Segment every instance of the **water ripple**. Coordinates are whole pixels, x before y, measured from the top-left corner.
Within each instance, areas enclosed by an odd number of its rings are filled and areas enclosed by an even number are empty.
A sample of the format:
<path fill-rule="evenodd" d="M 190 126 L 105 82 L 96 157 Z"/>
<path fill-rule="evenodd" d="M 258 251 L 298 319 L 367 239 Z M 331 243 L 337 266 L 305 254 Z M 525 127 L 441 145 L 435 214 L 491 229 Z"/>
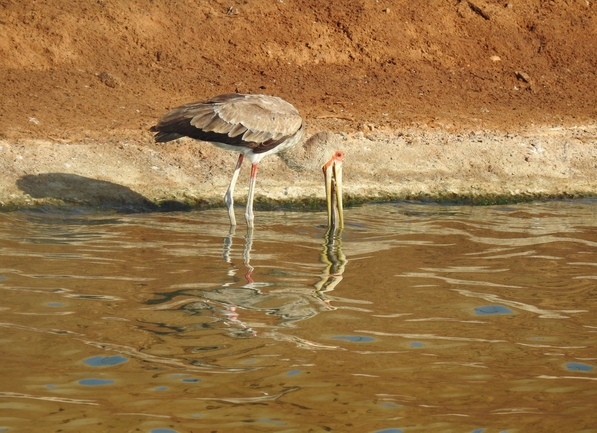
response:
<path fill-rule="evenodd" d="M 44 396 L 11 392 L 0 392 L 0 397 L 9 398 L 19 398 L 39 400 L 49 401 L 54 402 L 71 404 L 90 405 L 98 406 L 100 404 L 93 400 L 87 400 L 66 398 L 51 396 Z"/>

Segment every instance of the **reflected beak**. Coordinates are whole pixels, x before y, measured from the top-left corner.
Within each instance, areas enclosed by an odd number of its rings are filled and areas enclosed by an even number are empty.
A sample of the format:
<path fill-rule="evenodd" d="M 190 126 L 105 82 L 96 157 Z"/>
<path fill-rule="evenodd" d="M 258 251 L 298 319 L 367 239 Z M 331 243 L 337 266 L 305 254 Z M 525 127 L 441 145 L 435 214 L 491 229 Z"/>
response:
<path fill-rule="evenodd" d="M 326 187 L 326 197 L 328 217 L 328 227 L 333 228 L 344 228 L 343 210 L 342 189 L 342 167 L 344 155 L 343 151 L 336 151 L 331 159 L 324 165 L 323 169 Z"/>

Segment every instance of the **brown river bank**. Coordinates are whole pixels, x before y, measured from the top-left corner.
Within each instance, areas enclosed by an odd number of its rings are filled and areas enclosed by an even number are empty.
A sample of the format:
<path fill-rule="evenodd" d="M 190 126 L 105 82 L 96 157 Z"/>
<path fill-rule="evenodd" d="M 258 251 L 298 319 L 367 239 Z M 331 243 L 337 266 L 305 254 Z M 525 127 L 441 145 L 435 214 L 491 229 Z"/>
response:
<path fill-rule="evenodd" d="M 342 147 L 346 152 L 344 176 L 346 200 L 350 202 L 414 199 L 449 200 L 485 203 L 543 198 L 576 197 L 594 195 L 597 190 L 595 151 L 597 147 L 597 126 L 564 128 L 539 128 L 523 133 L 506 133 L 488 131 L 454 134 L 445 132 L 413 130 L 396 133 L 381 132 L 340 134 L 343 138 Z M 199 206 L 223 206 L 223 197 L 235 163 L 235 156 L 206 144 L 185 140 L 175 144 L 155 145 L 149 134 L 141 140 L 124 139 L 113 143 L 60 143 L 37 140 L 15 143 L 0 141 L 0 168 L 3 172 L 0 205 L 5 208 L 50 204 L 74 204 L 117 209 L 172 209 Z M 269 157 L 262 164 L 258 178 L 257 201 L 263 207 L 291 204 L 310 207 L 323 200 L 323 185 L 321 173 L 292 172 L 276 157 Z M 236 195 L 240 204 L 245 199 L 248 183 L 248 168 L 244 169 Z"/>

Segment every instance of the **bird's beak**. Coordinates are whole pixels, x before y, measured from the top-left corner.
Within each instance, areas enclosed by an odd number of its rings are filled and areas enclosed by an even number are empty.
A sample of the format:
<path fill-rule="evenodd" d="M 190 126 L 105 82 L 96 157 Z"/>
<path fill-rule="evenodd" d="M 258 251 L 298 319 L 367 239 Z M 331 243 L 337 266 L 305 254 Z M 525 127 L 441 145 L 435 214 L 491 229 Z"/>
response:
<path fill-rule="evenodd" d="M 326 186 L 326 195 L 328 218 L 328 227 L 333 228 L 344 228 L 342 192 L 342 167 L 344 155 L 343 151 L 336 151 L 331 159 L 324 165 L 323 169 Z"/>

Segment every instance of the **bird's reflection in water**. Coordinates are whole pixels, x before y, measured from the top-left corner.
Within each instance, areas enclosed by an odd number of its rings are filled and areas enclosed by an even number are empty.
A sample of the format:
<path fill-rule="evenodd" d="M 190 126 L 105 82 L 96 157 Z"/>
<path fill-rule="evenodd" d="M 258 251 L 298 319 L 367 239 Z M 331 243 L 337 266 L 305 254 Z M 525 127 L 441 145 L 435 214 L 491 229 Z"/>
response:
<path fill-rule="evenodd" d="M 327 230 L 324 239 L 322 252 L 320 259 L 326 266 L 319 282 L 315 283 L 315 295 L 326 305 L 328 309 L 335 309 L 325 295 L 326 292 L 333 291 L 343 278 L 343 274 L 348 261 L 342 250 L 342 245 L 341 230 L 336 230 L 332 227 Z"/>
<path fill-rule="evenodd" d="M 251 261 L 254 237 L 251 231 L 244 237 L 242 252 L 242 267 L 235 264 L 239 254 L 235 250 L 235 232 L 232 228 L 223 241 L 223 260 L 228 264 L 227 281 L 212 289 L 199 288 L 186 288 L 160 294 L 160 299 L 150 301 L 151 309 L 176 309 L 184 311 L 188 314 L 202 316 L 210 320 L 201 324 L 202 328 L 225 329 L 227 335 L 238 338 L 250 338 L 258 335 L 278 339 L 289 339 L 298 344 L 304 344 L 314 348 L 318 343 L 300 342 L 293 337 L 282 334 L 281 330 L 295 327 L 296 322 L 311 318 L 322 312 L 336 309 L 327 295 L 336 288 L 342 279 L 345 268 L 348 262 L 342 251 L 341 231 L 327 230 L 321 245 L 320 260 L 324 266 L 318 281 L 310 284 L 302 284 L 300 280 L 314 275 L 295 269 L 275 269 L 271 271 L 271 278 L 261 278 L 269 281 L 255 281 L 254 270 Z M 192 328 L 184 329 L 178 328 L 180 333 Z M 197 284 L 204 287 L 204 281 Z M 310 268 L 309 262 L 303 264 Z"/>
<path fill-rule="evenodd" d="M 234 335 L 244 337 L 255 336 L 256 332 L 239 318 L 238 305 L 223 302 L 221 311 L 220 312 L 227 321 L 226 323 L 235 327 L 241 332 Z M 229 277 L 234 277 L 238 271 L 238 267 L 233 263 L 232 256 L 235 232 L 235 226 L 231 226 L 229 233 L 224 239 L 223 244 L 223 258 L 230 266 L 228 273 Z M 243 255 L 242 255 L 245 268 L 246 266 L 245 278 L 247 282 L 246 288 L 251 290 L 254 282 L 251 275 L 254 269 L 250 264 L 250 257 L 253 241 L 252 235 L 253 231 L 249 227 L 245 240 Z M 234 280 L 230 282 L 223 284 L 222 287 L 229 287 L 235 284 Z M 254 294 L 258 294 L 261 292 L 257 289 Z"/>
<path fill-rule="evenodd" d="M 255 268 L 251 265 L 251 253 L 253 245 L 253 232 L 250 228 L 244 239 L 244 246 L 242 256 L 245 272 L 244 276 L 246 283 L 242 288 L 249 289 L 258 298 L 253 301 L 260 302 L 270 301 L 273 296 L 284 304 L 267 313 L 277 315 L 282 318 L 282 324 L 286 324 L 311 317 L 322 311 L 335 309 L 330 300 L 326 297 L 326 293 L 333 291 L 343 278 L 343 274 L 348 261 L 342 250 L 341 230 L 330 227 L 325 233 L 320 256 L 320 260 L 325 266 L 318 282 L 311 288 L 284 287 L 267 291 L 263 290 L 270 285 L 266 283 L 255 282 L 252 275 Z M 228 273 L 229 276 L 235 276 L 239 269 L 232 261 L 235 229 L 231 228 L 229 234 L 224 239 L 223 258 L 231 267 Z M 225 314 L 240 322 L 238 310 L 244 308 L 253 309 L 254 305 L 246 304 L 228 305 Z M 235 282 L 230 282 L 224 286 L 231 286 Z M 311 298 L 311 302 L 305 299 L 300 299 L 306 297 Z"/>
<path fill-rule="evenodd" d="M 235 235 L 235 226 L 231 226 L 229 233 L 224 239 L 223 256 L 224 261 L 232 266 L 228 274 L 231 276 L 235 275 L 238 269 L 234 264 L 231 257 L 232 257 L 233 240 Z M 250 228 L 245 237 L 245 244 L 243 254 L 243 258 L 244 264 L 247 270 L 245 274 L 245 278 L 248 284 L 250 284 L 254 282 L 251 275 L 254 269 L 250 264 L 250 257 L 253 241 L 253 232 Z"/>
<path fill-rule="evenodd" d="M 315 286 L 317 297 L 324 300 L 323 292 L 332 291 L 341 280 L 347 263 L 347 259 L 342 251 L 342 245 L 341 230 L 333 227 L 327 229 L 324 239 L 320 261 L 326 265 L 320 281 Z M 253 231 L 249 229 L 245 237 L 244 249 L 242 256 L 246 271 L 244 276 L 247 282 L 245 286 L 251 288 L 254 282 L 252 275 L 254 268 L 251 264 L 251 252 L 253 244 Z M 232 260 L 233 241 L 235 234 L 235 228 L 231 226 L 228 236 L 225 237 L 223 243 L 223 258 L 225 262 L 230 264 L 231 268 L 228 275 L 234 276 L 238 270 Z M 325 303 L 329 305 L 329 301 L 325 300 Z"/>

